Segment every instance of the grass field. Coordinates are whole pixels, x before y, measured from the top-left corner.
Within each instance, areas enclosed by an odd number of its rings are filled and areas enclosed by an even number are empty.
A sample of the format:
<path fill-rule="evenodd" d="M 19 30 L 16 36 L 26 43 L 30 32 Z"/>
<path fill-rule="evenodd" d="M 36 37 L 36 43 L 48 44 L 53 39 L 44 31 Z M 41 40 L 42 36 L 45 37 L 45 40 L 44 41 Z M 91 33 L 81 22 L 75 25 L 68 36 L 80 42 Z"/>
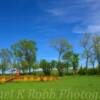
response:
<path fill-rule="evenodd" d="M 58 80 L 54 81 L 42 82 L 13 82 L 2 84 L 0 84 L 0 100 L 100 100 L 100 76 L 65 76 L 67 77 L 63 77 Z"/>

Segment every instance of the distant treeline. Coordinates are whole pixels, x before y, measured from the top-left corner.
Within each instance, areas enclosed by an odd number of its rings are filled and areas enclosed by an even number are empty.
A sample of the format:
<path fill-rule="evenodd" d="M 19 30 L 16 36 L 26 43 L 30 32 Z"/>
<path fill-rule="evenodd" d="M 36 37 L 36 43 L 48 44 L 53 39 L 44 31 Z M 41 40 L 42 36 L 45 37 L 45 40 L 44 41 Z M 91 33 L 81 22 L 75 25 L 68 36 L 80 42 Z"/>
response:
<path fill-rule="evenodd" d="M 6 48 L 0 50 L 0 69 L 2 73 L 2 75 L 6 73 L 4 72 L 9 69 L 15 69 L 19 70 L 21 74 L 30 74 L 34 73 L 34 70 L 37 69 L 41 68 L 45 76 L 46 75 L 51 75 L 55 68 L 56 70 L 60 76 L 67 74 L 79 74 L 83 75 L 87 74 L 91 75 L 96 74 L 100 74 L 100 35 L 92 35 L 88 33 L 84 33 L 84 35 L 82 39 L 80 41 L 79 45 L 83 48 L 83 52 L 82 54 L 74 52 L 74 49 L 72 45 L 65 39 L 56 39 L 51 41 L 50 43 L 52 48 L 53 48 L 58 52 L 58 56 L 57 59 L 59 60 L 54 60 L 50 61 L 50 62 L 45 59 L 42 59 L 38 64 L 36 59 L 37 57 L 37 51 L 36 42 L 31 40 L 21 40 L 16 43 L 12 45 L 10 49 Z M 85 66 L 81 65 L 80 67 L 80 61 L 83 61 L 81 60 L 85 60 Z M 69 70 L 71 69 L 72 71 Z"/>

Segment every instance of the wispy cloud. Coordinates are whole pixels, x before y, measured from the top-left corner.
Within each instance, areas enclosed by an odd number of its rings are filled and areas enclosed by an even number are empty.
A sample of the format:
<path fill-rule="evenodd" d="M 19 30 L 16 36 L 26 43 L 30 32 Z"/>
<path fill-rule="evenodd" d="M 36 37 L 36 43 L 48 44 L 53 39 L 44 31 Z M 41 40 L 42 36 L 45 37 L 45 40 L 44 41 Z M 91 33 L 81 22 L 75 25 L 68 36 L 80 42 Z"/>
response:
<path fill-rule="evenodd" d="M 56 21 L 54 22 L 60 23 L 58 22 L 62 23 L 65 22 L 63 23 L 70 24 L 75 24 L 72 30 L 74 32 L 86 32 L 86 31 L 91 33 L 95 33 L 100 32 L 100 9 L 99 11 L 100 7 L 100 0 L 73 0 L 75 1 L 71 0 L 70 1 L 66 0 L 57 0 L 59 1 L 53 0 L 51 0 L 51 1 L 47 3 L 45 2 L 42 6 L 46 5 L 47 6 L 44 6 L 48 8 L 44 8 L 44 10 L 49 16 L 48 21 Z M 53 2 L 55 1 L 56 1 L 57 2 Z M 49 19 L 50 17 L 50 20 Z"/>
<path fill-rule="evenodd" d="M 100 24 L 98 25 L 90 25 L 82 26 L 78 26 L 74 27 L 73 32 L 78 33 L 84 33 L 88 32 L 86 33 L 96 34 L 100 34 Z"/>
<path fill-rule="evenodd" d="M 49 9 L 51 10 L 47 10 L 49 11 L 47 12 L 53 16 L 55 16 L 62 17 L 66 15 L 66 12 L 61 9 Z"/>

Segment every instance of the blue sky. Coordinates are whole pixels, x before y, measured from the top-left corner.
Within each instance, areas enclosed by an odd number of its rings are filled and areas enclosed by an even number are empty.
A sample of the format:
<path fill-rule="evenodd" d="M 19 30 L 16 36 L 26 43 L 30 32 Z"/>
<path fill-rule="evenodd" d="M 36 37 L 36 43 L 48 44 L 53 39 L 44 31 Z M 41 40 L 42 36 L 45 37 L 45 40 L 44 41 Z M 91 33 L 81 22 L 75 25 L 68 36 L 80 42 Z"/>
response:
<path fill-rule="evenodd" d="M 84 32 L 88 32 L 92 34 L 95 34 L 100 32 L 100 0 L 0 0 L 0 48 L 5 48 L 10 47 L 10 45 L 21 39 L 28 39 L 35 40 L 37 43 L 38 52 L 37 53 L 37 59 L 39 60 L 43 58 L 45 58 L 49 60 L 54 59 L 58 58 L 56 57 L 58 56 L 56 51 L 50 47 L 50 41 L 53 39 L 60 38 L 64 38 L 68 40 L 74 47 L 74 51 L 77 52 L 81 53 L 82 52 L 82 48 L 80 47 L 79 40 L 81 39 Z"/>

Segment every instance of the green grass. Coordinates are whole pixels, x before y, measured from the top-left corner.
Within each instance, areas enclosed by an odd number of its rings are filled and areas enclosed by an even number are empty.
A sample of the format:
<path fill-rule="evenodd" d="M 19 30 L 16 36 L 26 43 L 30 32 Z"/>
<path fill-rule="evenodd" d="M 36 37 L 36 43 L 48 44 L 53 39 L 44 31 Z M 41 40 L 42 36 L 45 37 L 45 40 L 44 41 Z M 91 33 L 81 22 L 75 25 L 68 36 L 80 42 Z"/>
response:
<path fill-rule="evenodd" d="M 4 84 L 0 84 L 0 100 L 100 100 L 100 76 L 65 76 L 67 77 L 63 77 L 60 79 L 55 81 L 41 82 L 13 82 Z"/>

